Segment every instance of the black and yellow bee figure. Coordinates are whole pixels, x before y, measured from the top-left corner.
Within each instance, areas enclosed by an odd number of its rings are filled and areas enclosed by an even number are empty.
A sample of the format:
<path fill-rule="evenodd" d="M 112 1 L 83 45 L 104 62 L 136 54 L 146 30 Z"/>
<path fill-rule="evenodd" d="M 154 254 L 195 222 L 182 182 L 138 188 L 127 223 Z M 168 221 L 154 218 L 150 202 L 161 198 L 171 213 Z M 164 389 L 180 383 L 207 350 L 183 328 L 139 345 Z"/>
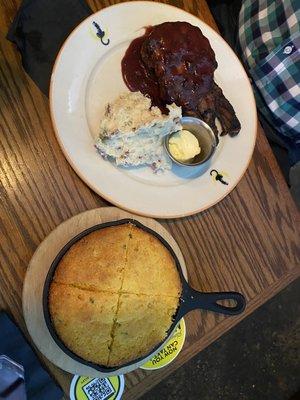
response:
<path fill-rule="evenodd" d="M 218 181 L 225 185 L 228 185 L 228 181 L 227 183 L 224 179 L 224 175 L 228 175 L 226 173 L 222 172 L 223 173 L 216 171 L 218 170 L 213 169 L 210 171 L 210 175 L 215 179 L 213 180 Z"/>
<path fill-rule="evenodd" d="M 104 38 L 106 34 L 105 31 L 104 31 L 100 28 L 99 24 L 94 21 L 93 20 L 93 24 L 96 29 L 96 34 L 98 38 L 100 38 L 102 44 L 106 46 L 110 43 L 110 39 L 108 38 L 105 40 Z"/>

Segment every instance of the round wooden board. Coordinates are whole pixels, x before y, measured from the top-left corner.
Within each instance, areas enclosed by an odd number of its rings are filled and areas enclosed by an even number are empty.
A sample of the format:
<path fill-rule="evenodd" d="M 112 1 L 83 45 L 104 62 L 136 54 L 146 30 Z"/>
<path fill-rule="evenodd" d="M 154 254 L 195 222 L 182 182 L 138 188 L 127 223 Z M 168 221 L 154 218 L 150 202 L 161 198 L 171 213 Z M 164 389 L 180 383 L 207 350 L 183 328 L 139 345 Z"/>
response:
<path fill-rule="evenodd" d="M 29 264 L 26 275 L 23 288 L 23 312 L 25 321 L 29 332 L 33 341 L 39 350 L 54 364 L 62 369 L 71 373 L 85 376 L 94 377 L 116 375 L 127 373 L 137 368 L 142 365 L 153 356 L 153 354 L 138 363 L 129 366 L 110 373 L 102 373 L 92 368 L 74 360 L 60 349 L 51 336 L 47 328 L 43 313 L 42 298 L 45 279 L 52 262 L 57 254 L 65 244 L 75 236 L 84 230 L 97 224 L 128 218 L 132 218 L 155 231 L 163 237 L 171 246 L 179 259 L 184 275 L 187 280 L 187 273 L 184 258 L 176 242 L 167 230 L 155 220 L 138 216 L 121 210 L 114 207 L 106 207 L 87 211 L 71 218 L 61 224 L 49 234 L 39 246 L 33 256 Z"/>

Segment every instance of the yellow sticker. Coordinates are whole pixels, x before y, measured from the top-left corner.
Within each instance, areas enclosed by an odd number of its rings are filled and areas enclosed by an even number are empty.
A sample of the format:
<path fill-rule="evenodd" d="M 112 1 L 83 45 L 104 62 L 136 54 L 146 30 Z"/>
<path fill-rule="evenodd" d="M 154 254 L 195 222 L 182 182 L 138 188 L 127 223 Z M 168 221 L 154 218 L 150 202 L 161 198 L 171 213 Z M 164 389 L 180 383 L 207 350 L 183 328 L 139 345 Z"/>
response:
<path fill-rule="evenodd" d="M 182 348 L 185 341 L 186 329 L 184 319 L 182 319 L 178 324 L 176 329 L 173 335 L 162 349 L 157 353 L 148 361 L 143 365 L 140 368 L 147 370 L 154 370 L 159 369 L 166 366 L 174 360 L 180 352 Z"/>
<path fill-rule="evenodd" d="M 124 389 L 124 376 L 122 375 L 105 378 L 92 378 L 81 376 L 75 375 L 72 380 L 70 388 L 70 400 L 117 400 L 121 399 Z"/>

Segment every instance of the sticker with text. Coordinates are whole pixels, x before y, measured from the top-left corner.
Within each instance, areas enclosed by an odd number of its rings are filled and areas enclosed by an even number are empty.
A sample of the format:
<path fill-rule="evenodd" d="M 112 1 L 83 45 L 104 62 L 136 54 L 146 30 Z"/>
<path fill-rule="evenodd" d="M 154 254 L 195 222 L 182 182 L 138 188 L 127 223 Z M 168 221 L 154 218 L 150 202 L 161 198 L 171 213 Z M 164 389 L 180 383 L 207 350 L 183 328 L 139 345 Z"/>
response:
<path fill-rule="evenodd" d="M 166 366 L 174 360 L 180 352 L 182 348 L 185 341 L 186 329 L 184 319 L 181 319 L 174 333 L 163 348 L 153 356 L 153 357 L 140 367 L 141 368 L 147 370 L 154 370 L 162 368 Z"/>
<path fill-rule="evenodd" d="M 92 378 L 81 376 L 75 375 L 72 380 L 70 388 L 70 400 L 117 400 L 121 399 L 124 389 L 124 375 L 114 376 L 106 378 Z"/>

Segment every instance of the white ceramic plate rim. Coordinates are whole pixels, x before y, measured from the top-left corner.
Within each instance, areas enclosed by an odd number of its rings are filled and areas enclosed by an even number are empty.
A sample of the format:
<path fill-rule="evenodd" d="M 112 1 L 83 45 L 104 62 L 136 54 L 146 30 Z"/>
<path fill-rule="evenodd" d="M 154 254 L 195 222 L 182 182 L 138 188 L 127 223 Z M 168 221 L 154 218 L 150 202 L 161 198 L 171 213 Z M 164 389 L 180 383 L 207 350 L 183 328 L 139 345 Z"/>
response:
<path fill-rule="evenodd" d="M 64 43 L 57 57 L 52 73 L 50 87 L 50 108 L 51 116 L 56 136 L 65 156 L 79 177 L 85 182 L 97 193 L 105 199 L 114 204 L 124 209 L 141 215 L 159 218 L 177 218 L 195 214 L 212 206 L 220 201 L 234 189 L 244 174 L 250 162 L 255 145 L 257 120 L 255 103 L 250 83 L 244 70 L 240 62 L 228 45 L 215 31 L 202 21 L 183 10 L 161 3 L 156 3 L 145 1 L 133 1 L 135 2 L 120 3 L 101 10 L 81 22 L 69 36 Z M 136 7 L 158 7 L 179 13 L 183 20 L 188 20 L 206 30 L 204 33 L 216 38 L 222 45 L 230 55 L 230 60 L 240 71 L 243 76 L 243 80 L 248 89 L 247 98 L 248 103 L 247 107 L 252 113 L 252 131 L 249 140 L 247 152 L 247 158 L 239 169 L 236 176 L 225 189 L 219 186 L 214 198 L 208 202 L 205 202 L 197 207 L 196 206 L 176 209 L 176 206 L 168 210 L 157 207 L 145 206 L 138 201 L 132 203 L 108 194 L 101 184 L 96 183 L 88 170 L 84 170 L 78 163 L 78 160 L 74 159 L 73 155 L 69 148 L 64 141 L 64 134 L 59 128 L 56 121 L 54 96 L 57 83 L 56 74 L 59 64 L 62 60 L 64 51 L 75 34 L 81 30 L 84 26 L 105 13 L 110 12 L 118 8 Z M 140 194 L 148 187 L 144 184 L 140 184 L 135 182 L 135 188 L 141 187 Z M 198 178 L 191 181 L 196 184 Z M 234 140 L 230 137 L 225 139 Z M 213 168 L 216 168 L 214 163 Z"/>

